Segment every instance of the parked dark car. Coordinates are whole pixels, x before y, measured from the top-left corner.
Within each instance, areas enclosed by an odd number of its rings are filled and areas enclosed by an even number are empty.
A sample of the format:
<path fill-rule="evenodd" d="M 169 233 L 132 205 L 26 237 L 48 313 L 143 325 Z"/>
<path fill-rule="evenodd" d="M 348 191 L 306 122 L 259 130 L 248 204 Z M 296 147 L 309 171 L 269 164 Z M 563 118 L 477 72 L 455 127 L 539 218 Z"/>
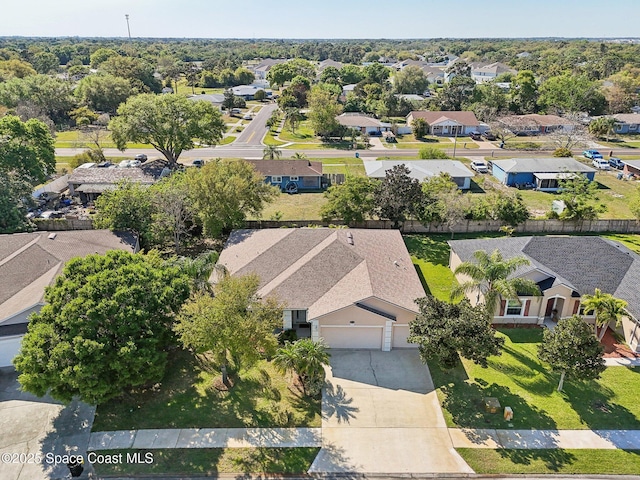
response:
<path fill-rule="evenodd" d="M 620 170 L 624 169 L 624 164 L 621 159 L 620 159 L 616 157 L 610 157 L 608 161 L 609 165 L 614 168 Z"/>
<path fill-rule="evenodd" d="M 203 159 L 194 159 L 192 162 L 192 166 L 196 167 L 201 168 L 205 163 Z"/>
<path fill-rule="evenodd" d="M 491 141 L 495 141 L 497 137 L 492 133 L 493 132 L 487 131 L 482 134 L 482 135 L 486 140 Z"/>
<path fill-rule="evenodd" d="M 139 161 L 142 162 L 146 161 L 148 157 L 147 156 L 146 154 L 136 154 L 134 158 Z"/>
<path fill-rule="evenodd" d="M 482 137 L 481 136 L 480 132 L 474 131 L 472 133 L 471 131 L 469 135 L 472 140 L 481 140 Z"/>

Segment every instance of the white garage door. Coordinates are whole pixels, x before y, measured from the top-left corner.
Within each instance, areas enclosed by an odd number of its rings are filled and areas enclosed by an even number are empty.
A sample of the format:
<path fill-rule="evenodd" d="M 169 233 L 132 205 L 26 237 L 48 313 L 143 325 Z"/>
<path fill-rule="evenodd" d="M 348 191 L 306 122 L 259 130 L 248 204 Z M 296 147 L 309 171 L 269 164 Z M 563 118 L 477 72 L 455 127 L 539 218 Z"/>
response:
<path fill-rule="evenodd" d="M 347 349 L 382 349 L 382 339 L 383 327 L 340 327 L 320 326 L 320 335 L 330 348 Z"/>
<path fill-rule="evenodd" d="M 393 337 L 392 348 L 417 348 L 418 346 L 417 344 L 407 343 L 407 338 L 409 334 L 409 325 L 393 325 Z"/>

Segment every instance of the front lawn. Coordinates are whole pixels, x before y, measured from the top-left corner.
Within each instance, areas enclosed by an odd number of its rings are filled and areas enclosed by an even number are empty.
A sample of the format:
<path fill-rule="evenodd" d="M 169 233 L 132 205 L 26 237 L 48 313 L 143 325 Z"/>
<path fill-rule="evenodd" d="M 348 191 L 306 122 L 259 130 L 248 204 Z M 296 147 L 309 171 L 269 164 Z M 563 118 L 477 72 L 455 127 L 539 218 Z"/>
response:
<path fill-rule="evenodd" d="M 286 378 L 267 361 L 261 361 L 254 367 L 241 372 L 239 378 L 235 376 L 235 384 L 229 392 L 219 391 L 213 383 L 220 373 L 202 356 L 197 357 L 183 350 L 173 354 L 169 362 L 165 379 L 159 384 L 147 390 L 132 393 L 123 399 L 110 401 L 98 406 L 92 431 L 103 431 L 160 428 L 207 428 L 320 426 L 320 401 L 303 398 L 296 389 L 290 387 Z"/>
<path fill-rule="evenodd" d="M 291 195 L 283 193 L 276 198 L 274 202 L 268 204 L 262 213 L 261 220 L 269 220 L 276 217 L 279 211 L 281 220 L 320 220 L 320 209 L 325 205 L 327 201 L 323 193 L 300 193 Z M 258 220 L 253 217 L 249 220 Z"/>
<path fill-rule="evenodd" d="M 94 467 L 98 475 L 151 475 L 155 474 L 213 476 L 222 473 L 258 473 L 303 474 L 309 469 L 320 448 L 212 448 L 210 449 L 158 449 L 148 450 L 110 450 L 98 451 L 95 455 L 122 455 L 123 462 L 118 464 L 96 463 Z M 132 455 L 139 454 L 143 460 L 148 452 L 154 456 L 150 464 L 126 462 L 127 454 Z"/>
<path fill-rule="evenodd" d="M 563 392 L 556 392 L 559 375 L 550 372 L 537 358 L 537 348 L 542 339 L 542 328 L 524 329 L 500 329 L 500 335 L 506 339 L 502 355 L 490 357 L 488 368 L 484 369 L 466 360 L 450 371 L 444 371 L 434 365 L 430 365 L 433 378 L 448 426 L 464 428 L 566 429 L 640 429 L 640 404 L 637 400 L 637 394 L 640 390 L 640 368 L 608 367 L 599 380 L 584 382 L 568 377 Z M 514 419 L 510 422 L 505 421 L 500 412 L 496 414 L 485 413 L 483 403 L 483 397 L 497 397 L 503 407 L 510 406 L 514 411 Z"/>
<path fill-rule="evenodd" d="M 78 130 L 68 130 L 70 131 L 57 132 L 55 135 L 55 148 L 80 148 L 84 147 L 88 148 L 92 146 L 92 143 Z M 116 144 L 112 141 L 110 132 L 106 132 L 104 136 L 101 140 L 101 146 L 104 148 L 116 148 Z M 145 144 L 133 143 L 129 142 L 127 145 L 127 149 L 146 148 L 153 148 L 150 144 Z"/>
<path fill-rule="evenodd" d="M 640 470 L 640 451 L 636 450 L 554 449 L 526 450 L 502 449 L 456 449 L 474 471 L 479 474 L 601 474 L 636 475 Z"/>

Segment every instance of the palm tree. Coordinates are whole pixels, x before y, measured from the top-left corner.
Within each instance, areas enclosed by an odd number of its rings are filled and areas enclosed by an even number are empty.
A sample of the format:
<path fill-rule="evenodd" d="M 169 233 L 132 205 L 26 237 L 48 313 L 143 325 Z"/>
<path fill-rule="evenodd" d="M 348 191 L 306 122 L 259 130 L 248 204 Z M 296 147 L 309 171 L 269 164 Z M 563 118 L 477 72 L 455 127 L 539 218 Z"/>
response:
<path fill-rule="evenodd" d="M 212 287 L 209 281 L 210 276 L 214 269 L 224 269 L 224 266 L 217 267 L 216 263 L 219 257 L 218 251 L 208 251 L 202 253 L 195 258 L 183 257 L 176 258 L 171 262 L 177 266 L 190 278 L 192 286 L 192 291 L 207 292 L 211 293 Z"/>
<path fill-rule="evenodd" d="M 582 304 L 584 308 L 584 313 L 595 313 L 595 334 L 601 341 L 611 321 L 615 321 L 617 327 L 620 323 L 622 318 L 626 313 L 625 309 L 627 305 L 626 301 L 616 298 L 612 294 L 604 293 L 598 288 L 596 288 L 593 295 L 583 295 Z M 598 328 L 601 329 L 598 335 Z"/>
<path fill-rule="evenodd" d="M 540 288 L 531 280 L 518 277 L 509 278 L 518 268 L 530 264 L 529 260 L 524 257 L 516 257 L 504 260 L 502 255 L 497 249 L 490 254 L 482 250 L 478 250 L 474 254 L 475 262 L 462 262 L 454 271 L 455 275 L 461 274 L 469 276 L 471 279 L 459 285 L 451 291 L 451 300 L 468 293 L 477 291 L 477 301 L 480 301 L 480 293 L 484 298 L 485 307 L 489 320 L 493 318 L 496 308 L 497 300 L 500 296 L 506 299 L 517 299 L 519 294 L 540 295 Z"/>
<path fill-rule="evenodd" d="M 291 127 L 292 134 L 295 135 L 295 131 L 296 127 L 303 118 L 303 116 L 298 108 L 290 107 L 285 109 L 284 113 L 285 115 L 285 122 L 288 122 Z"/>
<path fill-rule="evenodd" d="M 280 158 L 282 154 L 282 152 L 277 146 L 273 145 L 267 145 L 263 150 L 263 159 L 275 160 Z"/>
<path fill-rule="evenodd" d="M 326 345 L 322 342 L 315 342 L 309 338 L 305 338 L 292 343 L 287 343 L 282 347 L 278 349 L 273 359 L 274 365 L 282 371 L 290 371 L 295 372 L 302 387 L 304 395 L 317 395 L 324 379 L 324 365 L 328 365 L 330 355 L 328 354 Z"/>
<path fill-rule="evenodd" d="M 291 156 L 292 159 L 307 159 L 307 158 L 306 154 L 299 152 L 295 152 L 294 155 Z"/>

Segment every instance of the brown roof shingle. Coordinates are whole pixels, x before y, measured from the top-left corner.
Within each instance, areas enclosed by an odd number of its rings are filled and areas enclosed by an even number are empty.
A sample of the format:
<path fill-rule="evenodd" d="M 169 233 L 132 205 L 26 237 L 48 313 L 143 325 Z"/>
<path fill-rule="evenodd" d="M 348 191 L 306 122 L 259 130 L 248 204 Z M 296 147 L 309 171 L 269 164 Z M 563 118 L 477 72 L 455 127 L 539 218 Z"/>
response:
<path fill-rule="evenodd" d="M 415 119 L 420 118 L 425 120 L 430 125 L 449 119 L 466 126 L 478 126 L 479 123 L 475 115 L 472 111 L 413 111 L 408 115 Z"/>

